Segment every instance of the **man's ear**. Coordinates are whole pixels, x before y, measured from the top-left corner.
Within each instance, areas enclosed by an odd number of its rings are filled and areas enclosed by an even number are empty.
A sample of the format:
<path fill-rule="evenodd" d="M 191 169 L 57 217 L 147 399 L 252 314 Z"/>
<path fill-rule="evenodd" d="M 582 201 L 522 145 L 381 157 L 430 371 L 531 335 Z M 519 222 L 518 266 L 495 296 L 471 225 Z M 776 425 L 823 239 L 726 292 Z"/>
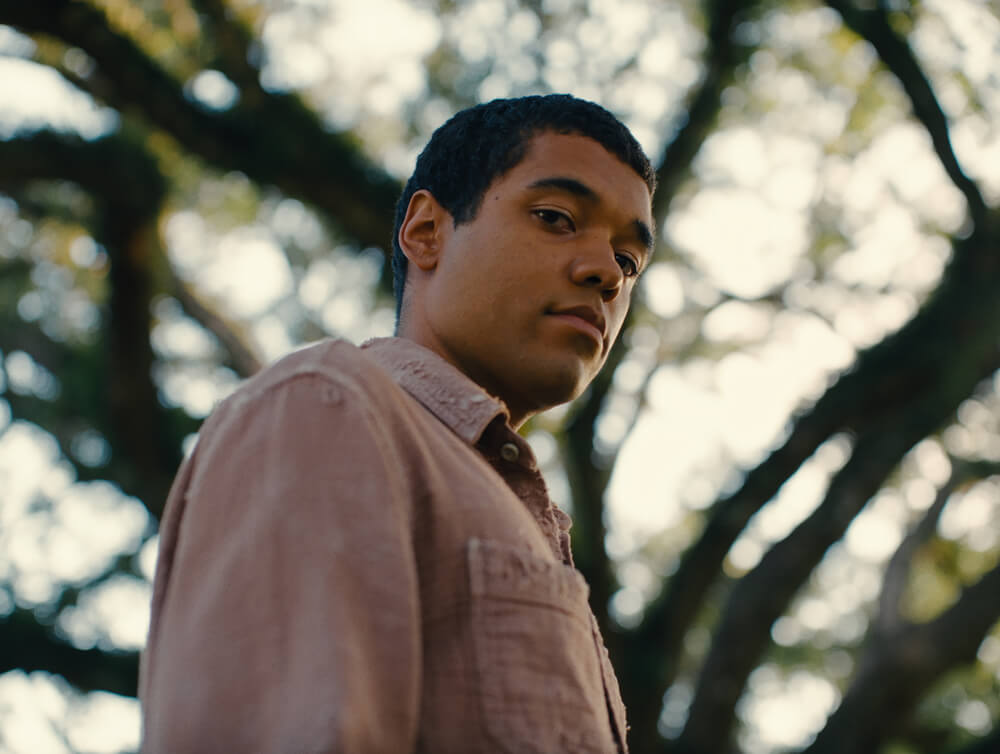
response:
<path fill-rule="evenodd" d="M 428 190 L 420 189 L 414 193 L 410 200 L 402 223 L 400 227 L 398 239 L 400 248 L 409 261 L 420 269 L 426 271 L 433 269 L 437 264 L 445 236 L 451 226 L 451 216 Z"/>

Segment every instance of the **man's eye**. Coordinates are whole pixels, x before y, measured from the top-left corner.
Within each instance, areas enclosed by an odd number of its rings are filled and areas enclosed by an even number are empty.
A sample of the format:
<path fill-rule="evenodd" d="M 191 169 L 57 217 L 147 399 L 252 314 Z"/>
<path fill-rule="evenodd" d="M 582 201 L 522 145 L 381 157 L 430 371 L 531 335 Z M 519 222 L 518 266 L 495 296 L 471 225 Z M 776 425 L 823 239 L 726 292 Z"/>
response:
<path fill-rule="evenodd" d="M 575 226 L 569 215 L 561 211 L 544 208 L 534 210 L 534 214 L 545 224 L 557 229 L 570 231 L 575 230 Z"/>
<path fill-rule="evenodd" d="M 621 267 L 626 277 L 636 277 L 639 272 L 638 264 L 636 262 L 630 255 L 618 253 L 620 254 L 616 254 L 616 261 Z"/>

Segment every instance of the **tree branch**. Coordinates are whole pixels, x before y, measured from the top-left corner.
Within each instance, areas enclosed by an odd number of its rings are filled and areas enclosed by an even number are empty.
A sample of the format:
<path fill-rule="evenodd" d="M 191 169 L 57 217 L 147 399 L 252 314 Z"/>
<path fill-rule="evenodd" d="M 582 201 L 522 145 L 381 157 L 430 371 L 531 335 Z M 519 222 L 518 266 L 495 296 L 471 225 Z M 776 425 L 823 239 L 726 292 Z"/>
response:
<path fill-rule="evenodd" d="M 1000 617 L 1000 564 L 965 590 L 955 604 L 932 621 L 917 625 L 909 624 L 869 646 L 852 683 L 841 703 L 805 754 L 866 754 L 877 750 L 909 716 L 922 696 L 946 671 L 973 661 L 983 638 Z"/>
<path fill-rule="evenodd" d="M 688 99 L 683 125 L 676 132 L 668 144 L 657 172 L 657 190 L 654 199 L 654 217 L 662 221 L 667 215 L 680 187 L 690 174 L 691 166 L 705 140 L 715 127 L 721 107 L 721 94 L 735 79 L 736 67 L 747 59 L 753 48 L 738 44 L 733 39 L 735 27 L 758 3 L 752 0 L 711 0 L 705 13 L 710 23 L 706 33 L 706 48 L 702 58 L 703 71 L 699 84 Z"/>
<path fill-rule="evenodd" d="M 870 9 L 857 8 L 850 0 L 827 0 L 827 4 L 839 13 L 848 27 L 872 45 L 885 65 L 900 83 L 910 100 L 914 114 L 930 136 L 934 149 L 949 178 L 964 196 L 973 222 L 978 224 L 983 221 L 988 209 L 981 192 L 976 184 L 963 170 L 952 147 L 947 119 L 923 70 L 906 41 L 894 32 L 890 24 L 887 11 L 882 3 L 877 3 Z"/>
<path fill-rule="evenodd" d="M 900 611 L 901 598 L 908 580 L 912 559 L 918 548 L 934 534 L 942 512 L 951 496 L 957 489 L 973 479 L 981 479 L 1000 473 L 1000 464 L 952 458 L 952 471 L 947 481 L 938 491 L 934 501 L 920 521 L 904 539 L 890 560 L 887 566 L 878 602 L 879 608 L 875 623 L 875 631 L 885 637 L 891 636 L 902 627 L 903 621 Z"/>
<path fill-rule="evenodd" d="M 43 130 L 0 140 L 0 188 L 18 187 L 29 181 L 41 180 L 70 181 L 77 184 L 93 195 L 95 200 L 129 217 L 155 215 L 166 193 L 166 186 L 156 162 L 139 141 L 120 134 L 116 134 L 89 141 L 74 134 Z"/>
<path fill-rule="evenodd" d="M 684 121 L 668 143 L 657 171 L 657 188 L 653 203 L 653 216 L 660 222 L 664 221 L 679 190 L 691 172 L 691 165 L 717 121 L 722 104 L 722 92 L 734 80 L 736 68 L 753 51 L 734 42 L 734 32 L 738 24 L 757 4 L 751 0 L 711 0 L 705 12 L 708 23 L 705 51 L 702 56 L 703 71 L 699 84 L 689 97 Z M 663 693 L 674 677 L 676 656 L 691 615 L 674 620 L 667 617 L 674 615 L 675 605 L 663 602 L 648 612 L 639 633 L 632 633 L 627 641 L 620 642 L 622 654 L 620 662 L 635 681 L 623 690 L 633 725 L 633 744 L 637 750 L 654 746 Z M 706 590 L 715 573 L 699 572 Z M 680 602 L 676 608 L 682 611 L 697 609 L 692 603 Z M 704 593 L 696 587 L 691 596 Z M 680 633 L 670 632 L 674 627 L 682 629 Z"/>
<path fill-rule="evenodd" d="M 125 491 L 140 498 L 157 518 L 180 458 L 178 446 L 168 429 L 168 415 L 161 405 L 152 378 L 153 352 L 149 337 L 155 268 L 163 259 L 156 222 L 166 191 L 165 182 L 154 160 L 140 144 L 118 133 L 91 142 L 72 135 L 44 131 L 0 143 L 0 185 L 43 179 L 58 179 L 76 182 L 92 195 L 100 208 L 93 235 L 106 247 L 111 261 L 108 279 L 108 314 L 103 319 L 108 364 L 100 383 L 106 391 L 99 404 L 109 413 L 108 432 L 112 447 L 127 449 L 133 471 L 116 480 Z"/>
<path fill-rule="evenodd" d="M 618 338 L 603 369 L 591 384 L 585 397 L 574 406 L 574 410 L 564 427 L 565 444 L 563 457 L 574 506 L 574 526 L 572 530 L 576 564 L 589 583 L 591 606 L 598 620 L 607 643 L 613 645 L 615 633 L 611 631 L 608 616 L 608 603 L 616 587 L 616 583 L 605 546 L 606 528 L 604 517 L 604 498 L 614 459 L 598 464 L 594 456 L 594 437 L 596 423 L 612 387 L 614 371 L 621 362 L 626 352 L 623 338 Z M 618 650 L 615 646 L 608 646 L 613 658 Z"/>
<path fill-rule="evenodd" d="M 631 654 L 628 671 L 645 678 L 655 673 L 664 683 L 656 700 L 674 680 L 687 631 L 693 623 L 730 547 L 753 515 L 770 499 L 822 442 L 841 430 L 861 434 L 889 427 L 901 417 L 915 418 L 928 412 L 939 423 L 971 393 L 978 382 L 1000 367 L 1000 297 L 995 296 L 1000 280 L 1000 224 L 989 218 L 967 238 L 954 241 L 953 259 L 933 296 L 902 329 L 865 352 L 810 409 L 798 416 L 785 443 L 747 474 L 739 490 L 714 504 L 701 537 L 684 555 L 665 589 L 649 607 L 640 629 L 625 643 Z M 941 359 L 941 353 L 951 354 L 950 359 Z M 938 425 L 931 422 L 928 432 Z"/>
<path fill-rule="evenodd" d="M 913 445 L 939 427 L 979 382 L 995 370 L 1000 325 L 995 324 L 988 338 L 950 344 L 949 352 L 961 355 L 916 382 L 917 392 L 904 391 L 890 406 L 861 421 L 857 418 L 851 423 L 862 431 L 849 461 L 835 476 L 822 504 L 786 538 L 774 546 L 734 588 L 728 600 L 700 676 L 688 723 L 678 742 L 679 751 L 712 751 L 726 742 L 733 717 L 733 709 L 748 676 L 768 644 L 770 628 L 830 546 L 841 537 L 846 528 Z M 909 324 L 918 331 L 920 321 L 937 327 L 947 321 L 931 315 L 931 307 Z M 881 346 L 888 352 L 909 340 L 902 332 Z M 995 296 L 979 299 L 972 309 L 985 305 L 1000 309 Z M 869 385 L 879 385 L 886 372 L 868 373 Z M 922 348 L 947 348 L 946 344 L 923 341 Z M 909 368 L 931 366 L 924 360 L 910 360 Z M 866 372 L 864 358 L 855 373 Z M 991 315 L 1000 321 L 1000 310 Z"/>
<path fill-rule="evenodd" d="M 212 64 L 227 75 L 238 87 L 244 100 L 249 98 L 252 104 L 256 104 L 268 96 L 260 84 L 259 68 L 253 61 L 254 38 L 238 17 L 235 10 L 224 0 L 191 0 L 192 7 L 200 12 L 202 21 L 207 22 L 209 27 L 203 36 L 210 40 L 214 48 L 215 58 Z"/>
<path fill-rule="evenodd" d="M 238 375 L 245 378 L 253 375 L 263 367 L 263 361 L 246 336 L 239 332 L 238 328 L 217 312 L 201 301 L 191 287 L 171 271 L 171 286 L 174 294 L 186 314 L 204 327 L 220 341 L 227 354 L 229 363 Z"/>
<path fill-rule="evenodd" d="M 934 501 L 914 529 L 909 532 L 895 552 L 887 565 L 878 601 L 878 610 L 874 623 L 874 631 L 888 636 L 899 629 L 904 621 L 900 611 L 901 600 L 908 580 L 913 557 L 919 547 L 934 533 L 941 514 L 951 495 L 962 481 L 954 471 L 950 478 L 938 491 Z"/>
<path fill-rule="evenodd" d="M 269 94 L 258 102 L 241 102 L 227 112 L 210 112 L 187 99 L 182 86 L 129 39 L 111 28 L 103 12 L 79 0 L 0 0 L 0 20 L 28 33 L 49 34 L 84 50 L 96 61 L 108 103 L 127 114 L 135 112 L 173 136 L 184 147 L 207 162 L 225 170 L 239 170 L 258 182 L 275 186 L 316 206 L 363 246 L 386 248 L 390 239 L 394 206 L 401 186 L 364 156 L 349 135 L 331 133 L 294 94 Z"/>
<path fill-rule="evenodd" d="M 910 447 L 935 428 L 937 424 L 905 416 L 894 417 L 900 424 L 897 430 L 890 432 L 872 431 L 859 439 L 850 459 L 835 476 L 822 504 L 787 537 L 773 546 L 755 567 L 733 587 L 714 635 L 712 645 L 702 667 L 687 723 L 675 745 L 679 752 L 724 751 L 734 720 L 734 710 L 749 674 L 769 644 L 770 629 L 830 546 L 839 538 Z"/>

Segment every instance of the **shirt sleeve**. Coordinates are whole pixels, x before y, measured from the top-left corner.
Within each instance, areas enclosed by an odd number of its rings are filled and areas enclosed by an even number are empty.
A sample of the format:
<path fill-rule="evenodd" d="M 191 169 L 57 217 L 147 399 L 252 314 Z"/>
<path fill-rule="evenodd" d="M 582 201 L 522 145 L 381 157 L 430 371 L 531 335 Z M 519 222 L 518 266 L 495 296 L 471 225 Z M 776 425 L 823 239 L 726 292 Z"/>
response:
<path fill-rule="evenodd" d="M 278 752 L 408 752 L 416 748 L 421 662 L 418 584 L 410 531 L 406 481 L 394 456 L 391 428 L 377 426 L 364 402 L 345 387 L 321 375 L 300 375 L 233 405 L 207 426 L 186 469 L 179 475 L 163 522 L 149 643 L 141 664 L 145 754 L 234 751 Z"/>

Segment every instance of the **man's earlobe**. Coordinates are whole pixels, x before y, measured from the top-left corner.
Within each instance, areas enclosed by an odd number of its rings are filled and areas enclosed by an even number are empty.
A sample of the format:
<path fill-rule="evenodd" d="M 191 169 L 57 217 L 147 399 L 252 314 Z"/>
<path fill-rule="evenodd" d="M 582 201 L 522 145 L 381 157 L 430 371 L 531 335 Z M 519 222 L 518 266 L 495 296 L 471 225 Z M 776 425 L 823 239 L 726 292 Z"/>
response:
<path fill-rule="evenodd" d="M 442 207 L 431 193 L 424 188 L 414 193 L 409 202 L 406 214 L 400 227 L 398 240 L 400 248 L 409 261 L 420 269 L 426 271 L 433 269 L 437 264 L 446 227 L 445 223 L 450 219 L 449 213 Z"/>

